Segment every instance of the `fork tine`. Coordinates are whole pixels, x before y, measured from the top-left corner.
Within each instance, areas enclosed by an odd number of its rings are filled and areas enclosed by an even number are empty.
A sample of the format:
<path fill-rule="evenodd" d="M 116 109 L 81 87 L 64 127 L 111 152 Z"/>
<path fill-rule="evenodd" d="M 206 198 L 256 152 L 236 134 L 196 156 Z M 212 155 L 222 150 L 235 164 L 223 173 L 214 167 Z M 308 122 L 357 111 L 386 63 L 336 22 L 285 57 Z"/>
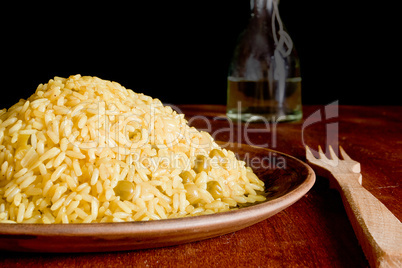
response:
<path fill-rule="evenodd" d="M 328 170 L 329 166 L 336 166 L 338 163 L 338 158 L 335 160 L 328 159 L 323 152 L 321 146 L 318 146 L 318 149 L 319 157 L 315 157 L 313 153 L 312 154 L 313 151 L 315 152 L 317 151 L 312 150 L 307 146 L 306 147 L 306 159 L 311 163 L 327 170 Z"/>
<path fill-rule="evenodd" d="M 339 159 L 337 155 L 333 149 L 333 148 L 330 144 L 329 146 L 329 151 L 332 159 L 334 160 L 338 160 Z"/>
<path fill-rule="evenodd" d="M 308 146 L 306 144 L 306 158 L 311 162 L 315 160 L 316 160 L 316 158 L 313 154 Z"/>
<path fill-rule="evenodd" d="M 361 168 L 360 163 L 352 159 L 345 151 L 341 146 L 339 146 L 340 150 L 340 152 L 344 160 L 350 163 L 351 167 L 351 170 L 356 173 L 360 173 L 361 172 Z M 361 185 L 361 177 L 359 181 Z"/>
<path fill-rule="evenodd" d="M 312 152 L 312 151 L 317 152 L 313 150 L 311 150 L 307 145 L 306 148 L 306 158 L 310 163 L 318 166 L 325 169 L 327 159 L 326 161 L 326 159 L 322 160 L 322 159 L 316 157 Z"/>
<path fill-rule="evenodd" d="M 340 153 L 343 159 L 346 160 L 352 160 L 348 154 L 347 156 L 347 154 L 343 148 L 341 147 L 343 146 L 339 146 L 340 150 Z"/>
<path fill-rule="evenodd" d="M 320 145 L 318 145 L 318 151 L 320 158 L 321 159 L 326 160 L 327 158 L 323 152 L 323 151 Z"/>

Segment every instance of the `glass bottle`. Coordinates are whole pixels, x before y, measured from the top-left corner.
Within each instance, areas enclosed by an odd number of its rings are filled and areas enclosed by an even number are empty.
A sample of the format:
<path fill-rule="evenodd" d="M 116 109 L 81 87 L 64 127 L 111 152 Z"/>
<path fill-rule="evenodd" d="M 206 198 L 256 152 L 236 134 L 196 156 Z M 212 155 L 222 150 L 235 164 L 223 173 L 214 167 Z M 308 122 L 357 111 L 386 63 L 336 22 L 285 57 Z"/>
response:
<path fill-rule="evenodd" d="M 301 81 L 299 60 L 290 37 L 284 28 L 278 12 L 277 0 L 251 0 L 251 16 L 248 26 L 239 38 L 229 70 L 228 76 L 227 105 L 227 116 L 232 119 L 250 122 L 259 121 L 290 121 L 302 119 L 301 90 Z"/>

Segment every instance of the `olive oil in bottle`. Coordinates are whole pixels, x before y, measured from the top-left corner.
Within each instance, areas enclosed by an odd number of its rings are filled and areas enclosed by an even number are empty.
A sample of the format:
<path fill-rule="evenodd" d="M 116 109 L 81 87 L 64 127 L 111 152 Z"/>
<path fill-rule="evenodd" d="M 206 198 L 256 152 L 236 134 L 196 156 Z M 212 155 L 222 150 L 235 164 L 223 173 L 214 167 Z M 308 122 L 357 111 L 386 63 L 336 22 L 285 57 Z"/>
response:
<path fill-rule="evenodd" d="M 228 79 L 228 90 L 229 96 L 227 102 L 227 111 L 229 118 L 251 122 L 252 121 L 260 121 L 264 120 L 271 121 L 289 121 L 298 120 L 302 117 L 301 108 L 301 77 L 288 78 L 285 83 L 286 91 L 275 90 L 278 88 L 273 85 L 271 87 L 268 80 L 251 81 L 243 80 L 239 80 L 230 76 Z"/>

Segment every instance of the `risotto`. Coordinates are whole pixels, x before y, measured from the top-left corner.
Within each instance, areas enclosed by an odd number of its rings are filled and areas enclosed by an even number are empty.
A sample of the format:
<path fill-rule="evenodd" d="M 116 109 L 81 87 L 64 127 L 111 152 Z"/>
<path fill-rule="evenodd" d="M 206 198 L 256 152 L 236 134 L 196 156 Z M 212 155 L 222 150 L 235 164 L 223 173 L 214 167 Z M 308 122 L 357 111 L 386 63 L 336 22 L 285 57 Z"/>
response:
<path fill-rule="evenodd" d="M 83 223 L 141 221 L 193 216 L 227 211 L 249 203 L 264 201 L 265 197 L 260 194 L 264 189 L 264 184 L 243 161 L 237 160 L 233 152 L 220 148 L 209 134 L 188 126 L 183 114 L 179 114 L 156 99 L 129 90 L 117 83 L 94 77 L 75 75 L 68 78 L 55 77 L 46 84 L 40 84 L 35 93 L 26 100 L 22 99 L 10 108 L 0 111 L 0 223 Z"/>

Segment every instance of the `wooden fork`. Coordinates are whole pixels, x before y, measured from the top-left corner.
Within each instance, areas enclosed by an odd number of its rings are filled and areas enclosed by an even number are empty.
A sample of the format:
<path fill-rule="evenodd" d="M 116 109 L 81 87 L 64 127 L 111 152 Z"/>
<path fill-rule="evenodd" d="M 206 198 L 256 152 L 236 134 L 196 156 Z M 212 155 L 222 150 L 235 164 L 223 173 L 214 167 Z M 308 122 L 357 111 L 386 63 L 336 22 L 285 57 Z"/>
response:
<path fill-rule="evenodd" d="M 402 224 L 383 204 L 368 191 L 361 186 L 362 182 L 362 176 L 360 173 L 360 163 L 351 159 L 340 146 L 340 154 L 344 160 L 340 160 L 330 145 L 329 150 L 332 159 L 327 158 L 319 146 L 319 158 L 316 158 L 306 145 L 306 157 L 310 164 L 315 168 L 319 175 L 330 178 L 330 185 L 340 191 L 344 206 L 355 233 L 371 267 L 402 267 Z"/>

